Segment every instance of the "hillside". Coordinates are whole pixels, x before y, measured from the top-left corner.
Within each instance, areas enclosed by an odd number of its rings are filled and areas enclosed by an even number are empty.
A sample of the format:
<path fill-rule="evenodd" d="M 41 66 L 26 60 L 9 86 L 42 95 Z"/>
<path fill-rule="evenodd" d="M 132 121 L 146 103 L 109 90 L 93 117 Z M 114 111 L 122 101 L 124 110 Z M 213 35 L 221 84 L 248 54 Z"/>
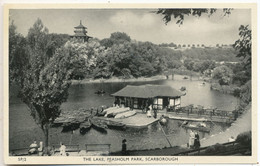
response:
<path fill-rule="evenodd" d="M 236 57 L 237 54 L 234 48 L 190 48 L 192 49 L 188 49 L 182 50 L 182 56 L 189 59 L 206 60 L 213 60 L 218 62 L 223 61 L 236 62 L 240 60 Z"/>

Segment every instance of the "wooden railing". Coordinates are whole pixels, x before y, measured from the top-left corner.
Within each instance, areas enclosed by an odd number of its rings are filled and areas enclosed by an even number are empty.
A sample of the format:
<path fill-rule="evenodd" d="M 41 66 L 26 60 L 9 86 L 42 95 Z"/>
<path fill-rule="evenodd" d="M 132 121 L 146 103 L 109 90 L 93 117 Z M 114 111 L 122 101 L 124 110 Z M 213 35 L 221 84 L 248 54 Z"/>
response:
<path fill-rule="evenodd" d="M 202 116 L 207 116 L 211 118 L 214 116 L 216 116 L 220 118 L 228 118 L 234 120 L 232 119 L 236 119 L 239 113 L 237 110 L 231 111 L 223 110 L 215 108 L 204 108 L 203 106 L 199 106 L 195 107 L 192 105 L 190 105 L 188 106 L 176 108 L 172 107 L 168 108 L 167 112 L 175 112 L 177 114 L 195 115 Z"/>

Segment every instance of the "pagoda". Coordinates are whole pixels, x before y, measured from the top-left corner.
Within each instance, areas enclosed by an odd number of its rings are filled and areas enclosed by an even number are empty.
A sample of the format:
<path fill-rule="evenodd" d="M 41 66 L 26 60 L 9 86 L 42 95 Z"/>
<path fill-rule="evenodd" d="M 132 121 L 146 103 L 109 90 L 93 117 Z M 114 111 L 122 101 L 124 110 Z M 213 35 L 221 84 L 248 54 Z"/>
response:
<path fill-rule="evenodd" d="M 71 36 L 70 35 L 71 39 L 72 39 L 82 42 L 87 42 L 89 38 L 93 38 L 87 35 L 87 27 L 86 27 L 82 25 L 82 21 L 80 19 L 80 25 L 79 25 L 73 28 L 75 29 L 74 32 L 75 34 Z"/>

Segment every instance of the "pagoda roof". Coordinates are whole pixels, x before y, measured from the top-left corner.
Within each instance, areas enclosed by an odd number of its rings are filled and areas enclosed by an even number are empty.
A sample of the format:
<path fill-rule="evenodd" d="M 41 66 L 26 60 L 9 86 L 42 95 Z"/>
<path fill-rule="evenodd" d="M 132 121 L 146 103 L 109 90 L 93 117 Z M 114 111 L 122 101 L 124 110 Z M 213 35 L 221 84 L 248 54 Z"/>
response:
<path fill-rule="evenodd" d="M 83 26 L 81 20 L 80 21 L 80 25 L 79 25 L 75 27 L 73 27 L 77 29 L 82 28 L 87 29 L 87 27 Z"/>
<path fill-rule="evenodd" d="M 113 94 L 110 95 L 114 96 L 125 97 L 144 98 L 163 97 L 179 97 L 184 95 L 183 93 L 169 86 L 161 85 L 152 85 L 148 84 L 146 85 L 136 86 L 128 85 L 124 88 Z"/>

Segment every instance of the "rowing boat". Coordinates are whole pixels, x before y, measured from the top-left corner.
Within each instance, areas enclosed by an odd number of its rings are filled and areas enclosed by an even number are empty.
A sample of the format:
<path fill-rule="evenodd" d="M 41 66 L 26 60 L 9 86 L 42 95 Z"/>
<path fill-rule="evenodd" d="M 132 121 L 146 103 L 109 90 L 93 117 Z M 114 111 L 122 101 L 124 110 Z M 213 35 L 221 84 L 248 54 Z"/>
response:
<path fill-rule="evenodd" d="M 128 117 L 132 116 L 136 114 L 136 111 L 134 110 L 130 110 L 132 111 L 129 111 L 117 114 L 114 118 L 119 119 L 127 118 Z"/>
<path fill-rule="evenodd" d="M 121 107 L 123 108 L 112 109 L 114 110 L 107 111 L 106 115 L 103 117 L 113 117 L 117 115 L 118 114 L 129 111 L 130 108 L 128 107 Z"/>
<path fill-rule="evenodd" d="M 106 129 L 108 128 L 105 122 L 102 121 L 97 119 L 90 119 L 90 123 L 91 123 L 93 128 L 102 133 L 107 133 Z"/>
<path fill-rule="evenodd" d="M 80 127 L 80 123 L 74 123 L 76 122 L 72 123 L 74 122 L 68 122 L 70 123 L 65 123 L 61 126 L 63 127 L 62 132 L 67 132 L 75 130 L 79 128 Z"/>
<path fill-rule="evenodd" d="M 107 124 L 108 128 L 113 129 L 125 130 L 126 129 L 126 125 L 120 122 L 111 121 L 107 121 Z"/>
<path fill-rule="evenodd" d="M 195 130 L 203 132 L 205 132 L 209 133 L 210 131 L 210 129 L 206 127 L 202 126 L 195 125 L 191 124 L 186 124 L 188 125 L 183 125 L 181 126 L 187 129 Z"/>
<path fill-rule="evenodd" d="M 92 125 L 89 120 L 86 121 L 80 124 L 80 133 L 82 134 L 86 134 L 86 132 L 88 132 L 91 128 Z"/>

